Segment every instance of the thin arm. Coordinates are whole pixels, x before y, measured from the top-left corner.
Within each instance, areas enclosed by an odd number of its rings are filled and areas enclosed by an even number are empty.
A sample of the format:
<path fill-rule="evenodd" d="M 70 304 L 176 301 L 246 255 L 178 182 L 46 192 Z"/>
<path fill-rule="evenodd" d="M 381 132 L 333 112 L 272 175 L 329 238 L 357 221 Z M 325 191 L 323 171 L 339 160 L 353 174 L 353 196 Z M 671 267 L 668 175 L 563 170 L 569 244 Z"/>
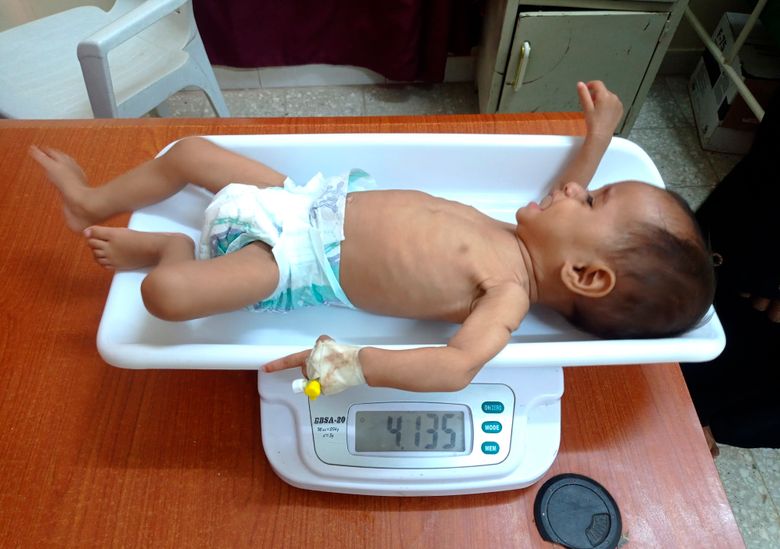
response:
<path fill-rule="evenodd" d="M 517 328 L 528 310 L 528 296 L 518 284 L 508 284 L 490 289 L 480 299 L 467 319 L 445 347 L 427 347 L 398 351 L 367 347 L 360 349 L 359 358 L 367 384 L 374 386 L 390 387 L 413 391 L 453 391 L 463 389 L 485 364 L 498 354 L 507 344 L 513 331 Z"/>
<path fill-rule="evenodd" d="M 575 182 L 585 187 L 590 183 L 622 117 L 623 109 L 621 101 L 614 93 L 610 92 L 601 81 L 592 81 L 586 84 L 579 82 L 577 86 L 577 92 L 586 122 L 587 131 L 583 144 L 556 181 L 555 188 L 562 188 L 567 182 Z"/>

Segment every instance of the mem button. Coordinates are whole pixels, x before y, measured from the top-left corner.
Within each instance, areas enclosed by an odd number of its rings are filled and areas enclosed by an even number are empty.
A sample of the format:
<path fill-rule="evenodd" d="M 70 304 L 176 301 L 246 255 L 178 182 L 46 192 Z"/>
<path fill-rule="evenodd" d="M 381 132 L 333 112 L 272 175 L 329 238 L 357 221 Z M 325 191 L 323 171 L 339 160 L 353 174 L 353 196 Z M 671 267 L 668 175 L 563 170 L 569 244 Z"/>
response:
<path fill-rule="evenodd" d="M 499 444 L 495 442 L 485 442 L 481 444 L 481 448 L 484 454 L 493 455 L 499 453 Z"/>
<path fill-rule="evenodd" d="M 502 413 L 504 410 L 504 406 L 502 402 L 496 401 L 486 401 L 482 403 L 481 408 L 484 413 Z"/>

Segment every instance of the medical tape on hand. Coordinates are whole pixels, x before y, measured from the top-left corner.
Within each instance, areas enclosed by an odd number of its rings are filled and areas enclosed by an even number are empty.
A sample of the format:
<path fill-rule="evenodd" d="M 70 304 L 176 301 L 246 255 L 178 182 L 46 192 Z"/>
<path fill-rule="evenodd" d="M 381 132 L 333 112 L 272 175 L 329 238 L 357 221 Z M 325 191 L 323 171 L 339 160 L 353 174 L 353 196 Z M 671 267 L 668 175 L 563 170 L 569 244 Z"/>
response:
<path fill-rule="evenodd" d="M 362 385 L 366 383 L 358 357 L 360 347 L 337 343 L 332 340 L 322 340 L 317 342 L 306 361 L 306 374 L 309 379 L 318 379 L 321 386 L 322 394 L 326 395 L 338 393 L 352 386 Z"/>

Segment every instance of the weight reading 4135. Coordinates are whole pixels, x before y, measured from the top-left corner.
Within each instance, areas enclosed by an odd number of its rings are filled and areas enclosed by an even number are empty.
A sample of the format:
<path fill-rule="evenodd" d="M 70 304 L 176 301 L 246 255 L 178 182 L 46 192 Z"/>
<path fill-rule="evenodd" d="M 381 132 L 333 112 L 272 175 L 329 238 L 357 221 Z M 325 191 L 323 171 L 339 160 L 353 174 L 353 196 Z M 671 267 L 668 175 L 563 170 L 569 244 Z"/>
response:
<path fill-rule="evenodd" d="M 360 411 L 355 414 L 355 451 L 360 452 L 461 452 L 465 449 L 464 426 L 464 413 L 459 411 L 432 411 L 428 410 L 406 411 L 388 410 L 384 411 Z"/>

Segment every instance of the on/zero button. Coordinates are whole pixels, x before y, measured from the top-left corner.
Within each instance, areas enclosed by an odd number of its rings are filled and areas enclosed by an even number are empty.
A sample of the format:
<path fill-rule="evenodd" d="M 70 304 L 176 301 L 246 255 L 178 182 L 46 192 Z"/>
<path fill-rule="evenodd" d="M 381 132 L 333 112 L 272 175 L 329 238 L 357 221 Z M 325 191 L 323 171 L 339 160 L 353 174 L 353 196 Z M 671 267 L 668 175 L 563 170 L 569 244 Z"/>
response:
<path fill-rule="evenodd" d="M 502 413 L 504 410 L 504 406 L 502 402 L 496 401 L 484 401 L 481 406 L 483 413 Z"/>

